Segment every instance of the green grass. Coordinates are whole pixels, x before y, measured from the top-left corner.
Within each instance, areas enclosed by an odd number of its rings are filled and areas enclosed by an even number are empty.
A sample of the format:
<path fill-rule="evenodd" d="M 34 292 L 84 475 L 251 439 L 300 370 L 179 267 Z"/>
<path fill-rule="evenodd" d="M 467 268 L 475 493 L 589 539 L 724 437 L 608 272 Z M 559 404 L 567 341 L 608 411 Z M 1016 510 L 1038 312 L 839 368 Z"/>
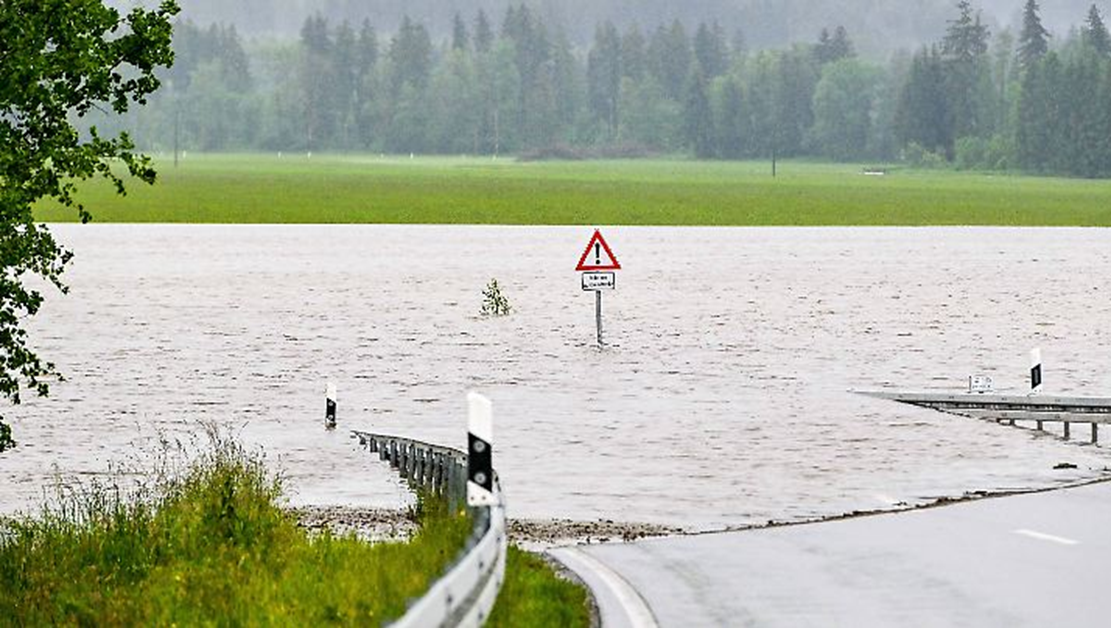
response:
<path fill-rule="evenodd" d="M 261 460 L 224 441 L 181 474 L 126 497 L 114 486 L 92 486 L 67 495 L 39 516 L 7 523 L 8 530 L 0 539 L 0 626 L 39 625 L 376 625 L 403 614 L 408 600 L 419 596 L 459 553 L 473 525 L 464 514 L 449 512 L 444 499 L 421 499 L 420 530 L 408 543 L 366 543 L 353 537 L 309 536 L 280 505 L 280 483 L 267 472 Z M 533 601 L 518 599 L 555 590 L 565 599 L 580 600 L 554 584 L 545 584 L 528 559 L 516 554 L 511 558 L 506 587 L 518 598 L 510 611 L 499 610 L 511 625 L 542 625 L 516 614 L 533 610 Z"/>
<path fill-rule="evenodd" d="M 552 568 L 539 557 L 511 546 L 507 558 L 507 578 L 500 592 L 496 606 L 486 625 L 491 628 L 517 628 L 521 626 L 563 628 L 585 627 L 591 625 L 585 590 L 580 586 L 554 576 Z"/>
<path fill-rule="evenodd" d="M 413 160 L 372 156 L 337 156 L 191 155 L 176 168 L 166 160 L 159 161 L 160 182 L 152 188 L 132 183 L 128 198 L 116 198 L 108 185 L 98 182 L 85 184 L 81 197 L 99 222 L 550 224 L 699 225 L 1111 225 L 1111 181 L 894 169 L 886 176 L 863 176 L 860 165 L 780 162 L 779 176 L 772 179 L 768 163 L 671 160 L 518 163 L 510 159 L 418 158 Z M 75 212 L 43 204 L 37 214 L 44 221 L 75 220 Z"/>

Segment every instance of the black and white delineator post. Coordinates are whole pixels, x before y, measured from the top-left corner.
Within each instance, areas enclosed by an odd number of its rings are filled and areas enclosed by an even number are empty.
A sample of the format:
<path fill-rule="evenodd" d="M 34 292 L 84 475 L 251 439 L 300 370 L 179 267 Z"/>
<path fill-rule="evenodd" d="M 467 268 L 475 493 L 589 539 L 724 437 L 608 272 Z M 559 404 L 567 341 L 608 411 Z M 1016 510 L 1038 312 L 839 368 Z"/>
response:
<path fill-rule="evenodd" d="M 1030 377 L 1031 389 L 1029 394 L 1036 394 L 1041 392 L 1042 378 L 1042 361 L 1040 348 L 1034 348 L 1030 354 L 1031 358 Z"/>
<path fill-rule="evenodd" d="M 490 400 L 481 394 L 472 392 L 467 394 L 469 419 L 468 434 L 468 459 L 467 504 L 472 507 L 497 505 L 497 500 L 494 493 L 492 459 L 492 408 Z"/>
<path fill-rule="evenodd" d="M 326 386 L 326 402 L 325 425 L 326 429 L 334 429 L 336 426 L 337 400 L 338 401 L 336 384 L 329 382 Z"/>

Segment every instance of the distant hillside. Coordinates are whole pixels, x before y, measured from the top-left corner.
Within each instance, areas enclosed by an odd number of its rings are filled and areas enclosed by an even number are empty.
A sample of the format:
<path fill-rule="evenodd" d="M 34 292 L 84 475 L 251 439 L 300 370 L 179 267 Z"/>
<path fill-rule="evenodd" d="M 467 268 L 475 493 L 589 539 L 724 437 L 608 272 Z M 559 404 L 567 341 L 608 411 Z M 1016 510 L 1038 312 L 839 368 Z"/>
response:
<path fill-rule="evenodd" d="M 795 41 L 813 41 L 823 27 L 844 25 L 862 53 L 875 55 L 912 47 L 939 39 L 947 19 L 953 17 L 955 0 L 683 0 L 528 0 L 524 2 L 549 23 L 562 26 L 575 43 L 588 44 L 596 24 L 609 19 L 623 29 L 635 23 L 646 29 L 677 19 L 692 27 L 701 21 L 718 21 L 730 36 L 739 28 L 750 48 L 776 47 Z M 199 23 L 221 22 L 234 23 L 240 32 L 253 36 L 296 37 L 307 14 L 319 11 L 332 21 L 369 19 L 382 32 L 392 32 L 405 14 L 426 24 L 438 40 L 449 36 L 452 17 L 458 11 L 471 23 L 480 8 L 498 24 L 510 0 L 233 0 L 180 0 L 185 17 Z M 1082 21 L 1092 0 L 1042 0 L 1042 16 L 1047 27 L 1063 36 L 1069 27 Z M 986 19 L 994 28 L 1017 23 L 1024 0 L 979 0 L 973 3 L 982 8 Z M 1107 16 L 1111 0 L 1099 0 L 1098 4 Z M 116 5 L 134 4 L 134 0 L 113 0 Z"/>

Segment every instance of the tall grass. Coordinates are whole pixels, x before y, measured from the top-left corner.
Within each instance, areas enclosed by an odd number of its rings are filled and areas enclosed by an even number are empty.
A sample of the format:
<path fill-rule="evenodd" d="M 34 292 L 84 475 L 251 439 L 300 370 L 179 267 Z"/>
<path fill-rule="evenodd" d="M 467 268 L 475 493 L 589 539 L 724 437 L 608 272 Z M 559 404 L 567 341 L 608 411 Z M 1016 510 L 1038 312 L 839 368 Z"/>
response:
<path fill-rule="evenodd" d="M 0 538 L 0 625 L 267 625 L 378 624 L 403 614 L 407 601 L 422 594 L 459 552 L 472 527 L 464 514 L 448 512 L 442 499 L 422 499 L 421 528 L 408 543 L 372 544 L 353 538 L 325 534 L 310 537 L 280 505 L 281 483 L 267 471 L 261 458 L 224 439 L 179 475 L 134 492 L 103 483 L 71 491 L 38 516 L 8 522 L 6 534 Z"/>
<path fill-rule="evenodd" d="M 370 543 L 353 536 L 307 533 L 282 506 L 282 482 L 268 470 L 261 455 L 244 450 L 236 441 L 212 432 L 212 444 L 187 465 L 174 456 L 158 456 L 148 481 L 126 486 L 122 480 L 67 487 L 36 516 L 0 521 L 0 626 L 77 625 L 100 626 L 276 625 L 280 626 L 379 625 L 402 616 L 409 601 L 423 594 L 459 554 L 474 525 L 464 512 L 450 512 L 445 498 L 422 494 L 414 513 L 421 527 L 407 543 Z M 584 589 L 558 578 L 543 561 L 511 547 L 505 582 L 490 624 L 497 626 L 573 627 L 590 625 Z"/>

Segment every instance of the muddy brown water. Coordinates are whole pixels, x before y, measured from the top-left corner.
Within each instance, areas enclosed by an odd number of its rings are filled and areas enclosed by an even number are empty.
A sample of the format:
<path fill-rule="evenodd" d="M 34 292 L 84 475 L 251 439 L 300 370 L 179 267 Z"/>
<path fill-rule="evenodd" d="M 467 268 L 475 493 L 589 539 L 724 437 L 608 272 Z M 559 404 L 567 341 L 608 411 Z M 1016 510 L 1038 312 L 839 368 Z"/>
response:
<path fill-rule="evenodd" d="M 226 425 L 268 456 L 287 475 L 294 504 L 399 507 L 411 499 L 389 470 L 358 448 L 346 429 L 374 430 L 456 446 L 465 443 L 465 391 L 480 390 L 495 402 L 495 457 L 513 517 L 650 522 L 699 529 L 836 514 L 986 490 L 1044 487 L 1098 475 L 1111 465 L 1107 450 L 855 395 L 848 390 L 882 388 L 960 390 L 971 372 L 992 375 L 1000 391 L 1024 392 L 1029 348 L 1042 347 L 1046 392 L 1111 395 L 1111 231 L 1095 229 L 897 228 L 608 228 L 603 231 L 622 264 L 615 291 L 604 296 L 606 351 L 594 347 L 594 295 L 582 292 L 574 267 L 592 230 L 560 227 L 56 225 L 54 232 L 78 254 L 66 277 L 73 292 L 51 298 L 31 325 L 38 349 L 69 377 L 46 399 L 31 398 L 9 412 L 21 448 L 0 457 L 0 513 L 34 507 L 54 477 L 91 476 L 160 437 L 194 434 L 205 421 Z M 496 277 L 515 311 L 502 320 L 479 318 L 482 288 Z M 339 385 L 339 430 L 322 430 L 325 382 Z"/>

